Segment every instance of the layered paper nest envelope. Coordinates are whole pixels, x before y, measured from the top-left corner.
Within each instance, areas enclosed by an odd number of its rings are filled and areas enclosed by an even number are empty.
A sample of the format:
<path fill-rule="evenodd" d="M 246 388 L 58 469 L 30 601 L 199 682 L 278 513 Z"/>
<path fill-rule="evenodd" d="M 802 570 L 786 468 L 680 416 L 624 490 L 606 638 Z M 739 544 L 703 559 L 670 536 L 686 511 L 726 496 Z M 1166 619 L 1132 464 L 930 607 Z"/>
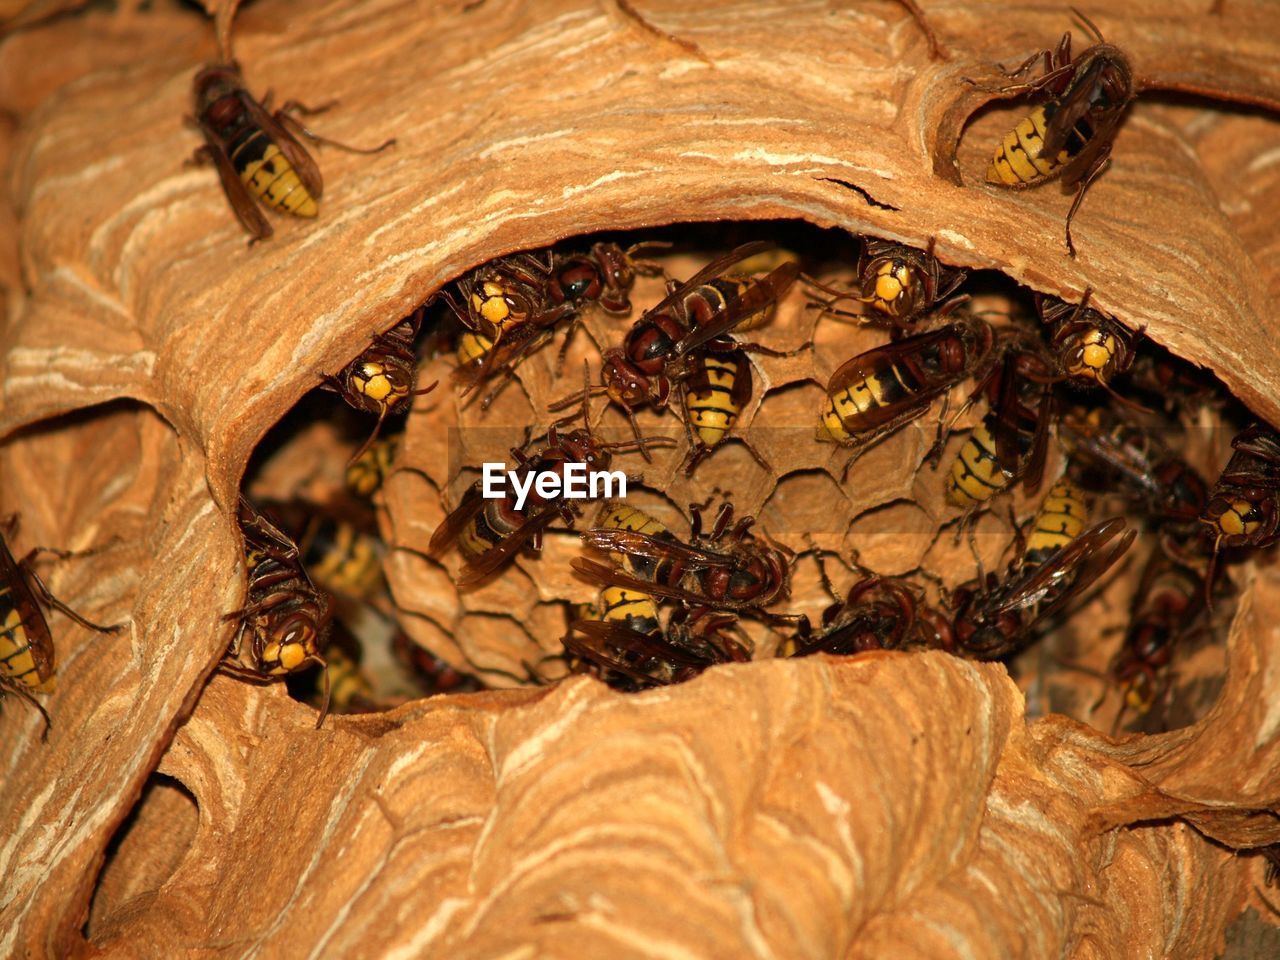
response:
<path fill-rule="evenodd" d="M 304 395 L 444 284 L 486 260 L 580 235 L 699 222 L 793 221 L 927 245 L 951 266 L 998 270 L 1029 288 L 1076 302 L 1088 287 L 1098 308 L 1217 375 L 1255 415 L 1279 424 L 1280 127 L 1272 114 L 1199 100 L 1139 97 L 1073 227 L 1079 258 L 1066 257 L 1061 230 L 1070 199 L 1057 188 L 1000 192 L 982 179 L 993 144 L 1027 107 L 991 101 L 1000 73 L 1074 28 L 1067 10 L 946 1 L 925 6 L 949 59 L 934 61 L 912 17 L 891 1 L 681 4 L 661 0 L 258 3 L 237 14 L 234 49 L 254 93 L 336 104 L 315 126 L 340 141 L 398 144 L 373 158 L 318 149 L 327 186 L 317 221 L 274 220 L 276 236 L 249 249 L 211 170 L 182 163 L 202 141 L 186 125 L 194 70 L 215 57 L 212 20 L 178 3 L 107 11 L 31 3 L 0 47 L 7 199 L 0 225 L 3 296 L 0 509 L 23 514 L 16 552 L 37 544 L 102 550 L 46 569 L 51 588 L 88 617 L 127 628 L 99 636 L 52 616 L 59 669 L 47 744 L 36 712 L 9 697 L 0 722 L 0 956 L 777 957 L 1213 957 L 1250 903 L 1267 917 L 1260 861 L 1235 852 L 1280 841 L 1280 578 L 1267 555 L 1231 571 L 1239 587 L 1220 691 L 1195 723 L 1164 734 L 1112 737 L 1060 713 L 1032 716 L 1006 668 L 929 652 L 762 661 L 714 669 L 688 684 L 625 696 L 590 678 L 414 701 L 384 713 L 326 720 L 282 690 L 215 675 L 245 589 L 235 505 L 240 480 L 259 441 Z M 833 551 L 859 546 L 882 572 L 973 562 L 944 532 L 938 476 L 914 467 L 933 436 L 931 417 L 869 455 L 843 486 L 838 451 L 761 436 L 768 472 L 732 442 L 686 481 L 670 458 L 645 476 L 678 508 L 732 482 L 736 502 L 801 550 L 819 497 Z M 458 592 L 456 562 L 392 550 L 386 568 L 413 639 L 494 682 L 557 647 L 560 603 L 592 594 L 567 568 L 577 540 L 565 534 L 483 591 Z M 1180 1 L 1087 12 L 1144 76 L 1195 85 L 1206 77 L 1253 99 L 1280 99 L 1280 22 L 1265 3 Z M 406 463 L 381 496 L 380 523 L 390 544 L 420 549 L 466 482 L 444 468 L 450 438 L 478 437 L 500 456 L 573 380 L 540 353 L 487 414 L 461 406 L 447 381 L 408 417 Z M 743 426 L 795 427 L 808 438 L 830 369 L 884 335 L 818 320 L 798 289 L 760 341 L 793 348 L 819 329 L 815 352 L 760 363 L 757 398 Z M 811 563 L 794 590 L 797 609 L 819 610 L 824 596 Z M 615 340 L 623 327 L 592 318 L 592 333 Z M 449 373 L 448 357 L 431 361 L 423 381 Z"/>

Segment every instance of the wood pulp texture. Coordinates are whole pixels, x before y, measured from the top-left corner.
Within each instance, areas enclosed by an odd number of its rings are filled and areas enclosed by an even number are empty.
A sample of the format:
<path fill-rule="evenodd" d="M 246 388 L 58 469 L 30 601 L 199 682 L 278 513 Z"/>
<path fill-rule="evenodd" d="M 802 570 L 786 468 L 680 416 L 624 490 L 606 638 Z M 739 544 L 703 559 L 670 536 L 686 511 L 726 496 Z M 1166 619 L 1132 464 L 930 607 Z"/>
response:
<path fill-rule="evenodd" d="M 692 221 L 790 218 L 936 246 L 948 264 L 1001 270 L 1032 288 L 1076 300 L 1087 286 L 1102 309 L 1218 375 L 1258 414 L 1280 423 L 1280 359 L 1272 297 L 1280 287 L 1274 223 L 1280 205 L 1277 124 L 1263 115 L 1139 100 L 1118 136 L 1113 167 L 1096 185 L 1074 226 L 1079 260 L 1064 257 L 1060 228 L 1069 200 L 1053 188 L 1009 194 L 980 182 L 990 146 L 1013 114 L 987 113 L 967 129 L 951 166 L 958 121 L 987 97 L 969 83 L 1057 41 L 1068 13 L 961 1 L 925 5 L 951 59 L 934 63 L 913 21 L 893 2 L 633 3 L 653 24 L 702 51 L 656 37 L 608 0 L 291 3 L 260 0 L 239 13 L 235 47 L 254 92 L 339 104 L 322 118 L 326 135 L 361 144 L 396 135 L 395 149 L 371 158 L 320 149 L 327 187 L 318 221 L 277 223 L 274 239 L 249 250 L 210 169 L 182 166 L 200 139 L 184 125 L 194 68 L 213 56 L 212 27 L 176 5 L 39 19 L 0 42 L 0 101 L 8 186 L 0 249 L 6 316 L 0 347 L 0 507 L 23 511 L 22 550 L 35 543 L 107 549 L 53 571 L 50 586 L 95 620 L 127 620 L 124 633 L 99 637 L 57 620 L 59 675 L 47 745 L 34 712 L 9 702 L 0 721 L 0 955 L 500 956 L 523 946 L 537 956 L 1036 957 L 1213 956 L 1258 879 L 1258 867 L 1225 849 L 1280 841 L 1279 594 L 1275 569 L 1252 572 L 1230 638 L 1227 687 L 1206 719 L 1169 735 L 1112 740 L 1058 715 L 1028 722 L 1005 670 L 927 653 L 725 667 L 681 687 L 625 698 L 591 682 L 432 700 L 311 730 L 315 714 L 273 689 L 208 676 L 227 645 L 243 586 L 233 506 L 253 446 L 297 400 L 445 282 L 487 259 L 581 233 Z M 1182 0 L 1094 17 L 1145 73 L 1215 72 L 1261 96 L 1280 97 L 1280 25 L 1264 4 L 1229 3 L 1221 20 Z M 105 884 L 84 931 L 105 850 L 156 769 L 195 799 L 197 827 L 178 787 L 150 790 L 121 851 L 167 844 Z"/>

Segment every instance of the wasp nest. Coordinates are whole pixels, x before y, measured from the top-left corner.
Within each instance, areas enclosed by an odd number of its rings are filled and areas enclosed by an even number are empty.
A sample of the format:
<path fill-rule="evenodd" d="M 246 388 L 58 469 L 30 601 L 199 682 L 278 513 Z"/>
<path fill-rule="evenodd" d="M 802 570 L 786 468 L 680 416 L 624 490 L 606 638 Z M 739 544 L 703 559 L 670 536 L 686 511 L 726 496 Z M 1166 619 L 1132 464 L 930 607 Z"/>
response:
<path fill-rule="evenodd" d="M 47 743 L 37 713 L 10 697 L 0 718 L 0 954 L 126 956 L 192 954 L 699 956 L 1216 956 L 1238 939 L 1268 940 L 1236 919 L 1261 900 L 1262 864 L 1237 852 L 1280 842 L 1279 589 L 1267 556 L 1232 567 L 1237 599 L 1216 611 L 1218 640 L 1195 653 L 1186 725 L 1160 734 L 1105 735 L 1117 705 L 1100 679 L 1138 574 L 1137 558 L 1017 672 L 932 651 L 763 660 L 714 668 L 686 684 L 625 696 L 586 676 L 554 681 L 568 603 L 593 599 L 594 587 L 571 575 L 579 538 L 562 532 L 478 590 L 457 588 L 458 557 L 423 555 L 432 533 L 474 475 L 464 470 L 536 435 L 629 322 L 589 312 L 561 373 L 552 346 L 533 354 L 486 412 L 458 397 L 446 349 L 425 358 L 420 382 L 443 381 L 407 415 L 400 466 L 377 500 L 394 616 L 418 646 L 502 689 L 424 699 L 324 723 L 280 685 L 255 685 L 217 673 L 245 593 L 237 494 L 284 497 L 339 476 L 353 445 L 305 395 L 445 285 L 493 258 L 595 235 L 682 240 L 685 248 L 657 259 L 679 279 L 743 239 L 774 239 L 847 284 L 857 234 L 935 247 L 945 264 L 990 274 L 997 296 L 1034 290 L 1077 303 L 1087 288 L 1099 309 L 1216 376 L 1254 416 L 1280 423 L 1280 364 L 1273 311 L 1280 130 L 1271 115 L 1139 95 L 1074 226 L 1075 260 L 1061 246 L 1068 199 L 1055 188 L 1004 193 L 982 183 L 991 147 L 1027 108 L 994 101 L 1001 72 L 1061 36 L 1067 12 L 950 3 L 926 11 L 948 57 L 934 60 L 916 23 L 898 3 L 685 4 L 604 0 L 292 4 L 259 0 L 236 15 L 235 50 L 252 90 L 336 105 L 322 117 L 327 137 L 397 146 L 370 158 L 317 147 L 327 186 L 317 221 L 276 222 L 276 236 L 249 249 L 211 170 L 182 164 L 201 140 L 184 126 L 194 69 L 216 56 L 209 24 L 187 5 L 25 5 L 0 45 L 8 197 L 0 230 L 4 306 L 0 512 L 22 512 L 16 554 L 38 544 L 92 552 L 40 567 L 53 592 L 91 619 L 127 626 L 97 635 L 52 615 L 58 674 Z M 972 575 L 973 560 L 941 498 L 941 475 L 919 465 L 932 440 L 937 410 L 866 454 L 843 482 L 844 453 L 811 440 L 823 385 L 834 367 L 885 334 L 818 315 L 797 284 L 753 339 L 794 356 L 755 358 L 756 394 L 732 439 L 685 478 L 678 449 L 620 463 L 646 481 L 638 496 L 684 533 L 689 504 L 724 494 L 800 557 L 789 609 L 816 615 L 826 602 L 812 548 L 825 547 L 837 590 L 851 582 L 850 555 L 884 575 L 924 569 L 952 585 Z M 1144 5 L 1094 20 L 1133 60 L 1141 87 L 1228 88 L 1255 104 L 1280 100 L 1280 27 L 1262 5 Z M 993 567 L 1010 539 L 1001 510 L 979 523 L 979 553 Z M 1207 428 L 1187 456 L 1213 477 L 1228 450 Z M 663 295 L 657 276 L 639 281 L 632 318 Z M 682 437 L 677 419 L 644 412 L 640 430 Z M 616 440 L 629 428 L 603 401 L 591 414 Z"/>

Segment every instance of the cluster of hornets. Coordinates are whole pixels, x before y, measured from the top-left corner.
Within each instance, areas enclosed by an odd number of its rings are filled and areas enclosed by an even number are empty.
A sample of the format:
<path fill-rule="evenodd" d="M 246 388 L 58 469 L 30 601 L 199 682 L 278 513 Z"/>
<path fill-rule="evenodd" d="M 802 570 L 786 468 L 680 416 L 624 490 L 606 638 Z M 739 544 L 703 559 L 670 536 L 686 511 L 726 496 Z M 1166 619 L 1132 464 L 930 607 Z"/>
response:
<path fill-rule="evenodd" d="M 684 472 L 691 474 L 732 433 L 753 392 L 751 353 L 777 353 L 742 336 L 771 322 L 778 300 L 796 286 L 824 319 L 882 326 L 886 342 L 846 360 L 832 374 L 815 417 L 817 440 L 847 448 L 846 481 L 862 454 L 943 402 L 929 461 L 972 537 L 973 519 L 1017 487 L 1042 496 L 1033 517 L 1015 526 L 1012 560 L 949 589 L 925 575 L 882 577 L 851 562 L 858 578 L 839 594 L 822 571 L 832 602 L 817 621 L 785 610 L 796 556 L 726 502 L 707 520 L 695 504 L 685 536 L 620 500 L 601 503 L 572 568 L 599 589 L 598 602 L 571 611 L 561 654 L 570 667 L 628 692 L 686 680 L 716 664 L 750 660 L 757 650 L 741 621 L 754 620 L 776 634 L 779 657 L 930 648 L 981 660 L 1010 659 L 1071 614 L 1141 533 L 1152 541 L 1119 647 L 1107 672 L 1129 711 L 1142 715 L 1168 692 L 1173 654 L 1229 589 L 1223 563 L 1280 540 L 1280 434 L 1266 423 L 1251 422 L 1234 438 L 1229 463 L 1212 485 L 1166 441 L 1207 406 L 1230 403 L 1218 383 L 1088 305 L 1034 296 L 1024 308 L 996 317 L 973 308 L 963 271 L 940 262 L 932 250 L 866 237 L 849 286 L 835 286 L 807 272 L 802 260 L 761 241 L 738 246 L 683 280 L 665 274 L 658 242 L 516 253 L 482 265 L 444 288 L 321 385 L 377 421 L 348 466 L 347 507 L 291 502 L 238 504 L 248 583 L 243 607 L 224 616 L 235 632 L 221 669 L 251 681 L 267 683 L 323 666 L 317 727 L 329 709 L 374 709 L 342 609 L 380 587 L 382 555 L 369 500 L 395 469 L 398 437 L 382 427 L 439 384 L 418 387 L 419 341 L 429 306 L 438 314 L 432 338 L 450 337 L 456 356 L 453 389 L 485 410 L 529 356 L 561 338 L 560 357 L 588 310 L 619 317 L 618 334 L 583 387 L 551 404 L 547 434 L 512 452 L 516 476 L 606 469 L 621 455 L 646 458 L 675 438 L 643 436 L 633 414 L 644 408 L 676 411 L 685 426 Z M 1126 56 L 1087 23 L 1098 41 L 1073 58 L 1069 36 L 1015 70 L 1001 96 L 1028 95 L 1039 103 L 995 148 L 987 180 L 1021 189 L 1059 180 L 1077 191 L 1066 222 L 1065 247 L 1074 256 L 1070 225 L 1089 186 L 1106 167 L 1117 125 L 1139 88 Z M 196 159 L 212 163 L 251 244 L 273 233 L 261 208 L 306 218 L 318 215 L 323 180 L 303 140 L 349 149 L 308 131 L 296 115 L 318 112 L 291 102 L 273 113 L 246 90 L 239 66 L 230 61 L 204 67 L 195 77 L 195 118 L 206 139 Z M 499 575 L 518 556 L 538 553 L 545 532 L 580 525 L 581 506 L 558 495 L 484 498 L 478 482 L 466 491 L 425 546 L 435 559 L 457 549 L 465 560 L 456 581 L 464 590 Z M 0 687 L 23 698 L 50 720 L 36 694 L 51 690 L 56 667 L 46 613 L 55 610 L 94 631 L 119 629 L 87 621 L 49 591 L 35 569 L 42 555 L 71 558 L 71 552 L 38 547 L 17 560 L 0 539 Z M 479 681 L 439 661 L 401 635 L 394 645 L 428 692 L 477 689 Z M 632 439 L 606 443 L 592 430 L 590 408 L 597 397 L 623 411 L 635 430 Z M 977 403 L 987 410 L 949 465 L 941 462 L 947 436 L 961 414 Z M 662 277 L 667 295 L 632 321 L 631 289 L 640 275 Z M 1090 499 L 1120 493 L 1128 514 L 1090 522 Z M 1064 474 L 1046 482 L 1046 465 L 1055 435 L 1067 456 Z M 1043 77 L 1019 80 L 1043 57 Z"/>
<path fill-rule="evenodd" d="M 847 359 L 830 377 L 816 421 L 817 440 L 847 448 L 846 481 L 862 453 L 919 418 L 967 381 L 975 383 L 955 415 L 942 414 L 927 460 L 939 468 L 947 503 L 962 510 L 961 529 L 1019 484 L 1031 495 L 1041 490 L 1054 432 L 1068 455 L 1064 474 L 1048 486 L 1031 521 L 1016 526 L 1012 560 L 1003 571 L 982 571 L 956 588 L 863 570 L 841 596 L 822 575 L 833 601 L 818 622 L 776 608 L 788 599 L 794 555 L 724 503 L 708 524 L 695 503 L 688 537 L 623 501 L 606 501 L 581 537 L 588 554 L 571 562 L 577 575 L 600 588 L 598 602 L 575 610 L 562 644 L 570 666 L 626 691 L 683 681 L 716 664 L 750 660 L 755 650 L 739 621 L 751 617 L 782 636 L 774 652 L 784 657 L 929 647 L 980 660 L 1002 660 L 1018 654 L 1064 616 L 1126 552 L 1139 533 L 1120 516 L 1089 523 L 1093 494 L 1120 495 L 1152 541 L 1122 642 L 1108 672 L 1130 710 L 1143 714 L 1169 689 L 1170 664 L 1180 639 L 1195 632 L 1225 586 L 1220 558 L 1271 545 L 1280 537 L 1280 435 L 1256 422 L 1234 438 L 1234 454 L 1213 487 L 1165 441 L 1206 405 L 1223 403 L 1218 383 L 1088 306 L 1034 296 L 1027 316 L 989 317 L 970 309 L 965 272 L 941 264 L 930 251 L 864 237 L 853 288 L 840 291 L 805 273 L 802 263 L 758 241 L 736 248 L 681 283 L 668 278 L 666 297 L 641 315 L 603 355 L 598 381 L 550 406 L 583 418 L 591 397 L 603 395 L 632 421 L 634 440 L 604 444 L 584 422 L 566 434 L 553 428 L 535 449 L 515 451 L 515 472 L 561 472 L 570 461 L 601 469 L 624 449 L 641 456 L 670 438 L 641 436 L 633 414 L 642 407 L 678 409 L 686 429 L 685 472 L 692 472 L 733 430 L 754 389 L 749 354 L 766 349 L 740 336 L 769 322 L 776 302 L 798 281 L 821 315 L 885 327 L 888 342 Z M 481 267 L 442 294 L 460 325 L 456 377 L 464 391 L 492 399 L 522 360 L 591 307 L 622 314 L 635 273 L 659 269 L 637 255 L 655 246 L 600 244 L 583 253 L 516 254 Z M 466 560 L 457 579 L 463 588 L 484 582 L 523 552 L 533 552 L 551 524 L 575 525 L 578 507 L 561 498 L 483 499 L 476 482 L 436 531 L 427 550 L 437 558 L 456 546 Z M 951 425 L 976 402 L 988 409 L 949 464 L 939 464 Z"/>

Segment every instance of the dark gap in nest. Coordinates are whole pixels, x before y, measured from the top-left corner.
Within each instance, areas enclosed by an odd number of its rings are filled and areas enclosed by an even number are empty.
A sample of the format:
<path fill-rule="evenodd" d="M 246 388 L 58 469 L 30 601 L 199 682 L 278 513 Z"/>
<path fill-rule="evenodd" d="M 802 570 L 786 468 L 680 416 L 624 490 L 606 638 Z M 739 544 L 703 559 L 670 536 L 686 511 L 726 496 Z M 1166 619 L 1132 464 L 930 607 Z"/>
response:
<path fill-rule="evenodd" d="M 815 177 L 818 181 L 831 183 L 846 189 L 859 195 L 868 205 L 879 209 L 898 212 L 900 208 L 888 203 L 879 201 L 866 189 L 853 182 L 838 178 L 830 177 Z"/>
<path fill-rule="evenodd" d="M 834 270 L 847 277 L 856 266 L 863 248 L 863 239 L 841 230 L 820 229 L 798 220 L 722 223 L 673 224 L 651 230 L 589 234 L 567 239 L 549 248 L 558 254 L 584 252 L 598 242 L 614 242 L 624 250 L 641 241 L 667 245 L 659 256 L 677 258 L 687 255 L 703 260 L 747 242 L 764 240 L 800 255 L 805 274 L 820 277 L 823 270 Z M 313 391 L 275 426 L 254 454 L 246 480 L 246 489 L 258 498 L 281 499 L 296 496 L 295 485 L 312 486 L 311 502 L 328 503 L 314 493 L 317 472 L 335 474 L 334 465 L 343 456 L 342 445 L 361 443 L 360 434 L 369 421 L 345 408 L 333 395 Z M 996 328 L 1019 325 L 1030 332 L 1042 329 L 1031 292 L 998 271 L 973 271 L 960 289 L 969 299 L 962 309 L 981 315 Z M 444 296 L 428 304 L 423 337 L 419 338 L 417 354 L 439 356 L 454 348 L 451 339 L 464 329 Z M 746 482 L 755 462 L 738 456 L 732 444 L 701 464 L 702 472 L 711 474 L 705 485 L 713 495 Z M 599 347 L 617 346 L 641 312 L 635 309 L 623 319 L 608 318 L 594 330 L 590 315 L 583 320 Z M 756 504 L 765 531 L 790 534 L 797 531 L 779 529 L 788 519 L 775 517 L 783 486 L 796 487 L 784 479 L 775 487 L 765 487 Z M 327 433 L 329 449 L 318 455 L 311 454 L 316 465 L 311 475 L 294 470 L 291 482 L 284 481 L 290 472 L 280 466 L 292 456 L 305 463 L 301 450 L 314 443 L 316 433 Z M 1025 524 L 1054 479 L 1048 475 L 1034 496 L 1018 495 L 1019 515 Z M 797 474 L 830 475 L 829 470 L 812 467 L 808 462 L 772 464 L 775 472 L 786 478 Z M 349 635 L 356 632 L 344 626 L 336 631 L 335 660 L 344 649 L 352 660 L 363 644 Z M 314 675 L 289 681 L 294 696 L 316 702 L 318 690 Z M 1210 678 L 1206 683 L 1197 679 L 1191 700 L 1206 701 L 1215 696 L 1221 680 Z M 797 390 L 813 391 L 808 380 L 801 380 L 769 392 L 787 399 L 798 395 Z M 535 376 L 532 387 L 526 384 L 520 378 L 534 408 L 533 422 L 540 425 L 540 396 Z M 1060 402 L 1099 406 L 1106 398 L 1098 393 L 1074 395 Z M 1078 702 L 1068 704 L 1051 689 L 1046 695 L 1052 706 L 1068 706 L 1078 715 L 1089 712 Z M 689 276 L 696 268 L 683 266 L 691 260 L 667 260 L 676 279 Z M 541 352 L 550 354 L 563 335 L 561 325 L 556 325 L 544 348 L 538 339 Z M 502 402 L 475 421 L 482 428 L 503 415 Z M 862 326 L 862 339 L 870 337 L 880 344 L 888 337 L 882 328 Z M 1056 668 L 1043 662 L 1033 665 L 1049 688 Z M 841 347 L 844 331 L 837 331 L 834 345 L 843 356 L 859 353 L 860 347 Z M 1028 669 L 1026 658 L 1010 665 L 1016 675 Z M 955 405 L 963 401 L 971 387 L 956 388 Z M 521 362 L 527 364 L 540 363 L 547 358 L 530 355 Z M 395 633 L 393 610 L 385 606 L 386 619 Z M 987 409 L 986 401 L 980 401 L 974 412 L 979 418 Z M 461 475 L 455 475 L 459 497 L 466 484 Z M 461 429 L 475 429 L 455 425 L 449 428 L 454 441 Z M 994 571 L 1006 578 L 1007 558 Z M 1166 722 L 1183 722 L 1183 711 L 1170 711 L 1175 720 Z M 1089 591 L 1090 596 L 1111 581 L 1108 577 Z M 1153 714 L 1139 718 L 1144 725 L 1155 723 Z M 842 521 L 827 532 L 838 532 L 848 525 Z M 578 523 L 579 531 L 591 524 L 586 517 Z M 567 382 L 578 375 L 565 372 L 560 377 Z M 866 514 L 865 508 L 849 519 L 849 523 Z M 1084 628 L 1097 634 L 1096 625 L 1091 621 Z M 540 434 L 535 430 L 532 434 L 536 449 Z M 1115 515 L 1118 510 L 1110 510 L 1095 517 Z M 1223 401 L 1218 409 L 1227 408 L 1234 401 Z M 941 483 L 946 469 L 938 472 L 937 483 Z M 1037 657 L 1045 644 L 1036 644 Z M 536 573 L 536 568 L 525 566 L 526 572 Z M 1215 381 L 1205 389 L 1212 390 L 1218 387 Z M 739 502 L 740 514 L 748 508 Z M 672 496 L 668 488 L 663 487 L 664 495 Z M 805 443 L 812 431 L 806 428 Z M 819 514 L 818 525 L 827 517 Z M 561 529 L 558 522 L 549 529 Z M 831 281 L 839 286 L 847 281 Z M 553 389 L 561 389 L 558 379 Z"/>
<path fill-rule="evenodd" d="M 376 418 L 348 406 L 338 394 L 318 388 L 303 396 L 265 435 L 252 454 L 242 482 L 242 493 L 298 547 L 304 571 L 317 589 L 331 597 L 333 614 L 328 644 L 321 652 L 327 662 L 330 713 L 364 713 L 391 708 L 416 696 L 480 689 L 483 684 L 414 644 L 400 628 L 382 568 L 386 549 L 379 531 L 377 499 L 381 484 L 391 469 L 410 411 L 385 418 L 377 442 L 356 462 L 349 459 L 367 440 Z M 326 669 L 312 668 L 285 675 L 284 682 L 290 696 L 319 710 L 325 702 Z M 429 332 L 418 341 L 418 356 L 434 338 Z"/>
<path fill-rule="evenodd" d="M 199 804 L 193 792 L 177 779 L 160 773 L 153 773 L 146 782 L 139 798 L 108 842 L 82 933 L 89 942 L 102 944 L 110 941 L 117 926 L 125 927 L 138 910 L 146 908 L 176 871 L 192 846 L 199 827 Z"/>

